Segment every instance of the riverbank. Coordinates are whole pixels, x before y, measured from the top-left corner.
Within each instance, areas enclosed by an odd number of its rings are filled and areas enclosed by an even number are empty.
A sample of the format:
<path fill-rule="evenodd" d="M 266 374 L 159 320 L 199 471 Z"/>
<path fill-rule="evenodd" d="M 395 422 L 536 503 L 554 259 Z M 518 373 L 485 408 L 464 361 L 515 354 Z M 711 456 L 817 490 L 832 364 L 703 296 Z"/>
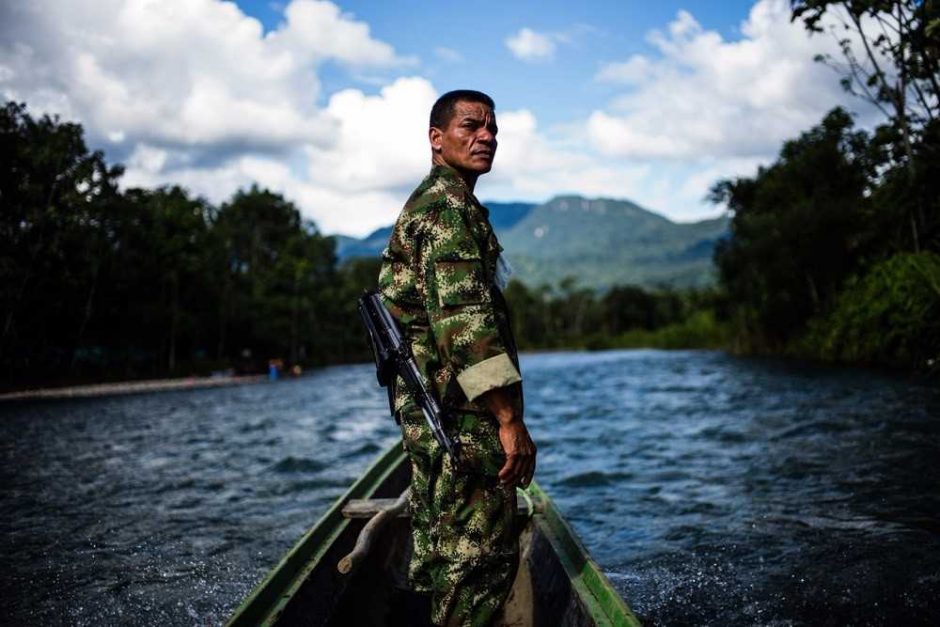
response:
<path fill-rule="evenodd" d="M 692 312 L 681 320 L 651 329 L 637 327 L 615 334 L 597 332 L 578 336 L 568 336 L 549 344 L 534 342 L 530 339 L 520 346 L 522 352 L 533 353 L 575 350 L 586 350 L 590 351 L 636 349 L 687 350 L 725 350 L 731 352 L 733 332 L 729 324 L 718 321 L 714 312 L 710 310 L 702 309 Z"/>
<path fill-rule="evenodd" d="M 0 402 L 16 400 L 85 398 L 187 389 L 209 388 L 257 382 L 265 379 L 264 375 L 249 375 L 245 376 L 197 377 L 188 377 L 184 379 L 161 379 L 81 385 L 53 388 L 42 388 L 0 393 Z"/>

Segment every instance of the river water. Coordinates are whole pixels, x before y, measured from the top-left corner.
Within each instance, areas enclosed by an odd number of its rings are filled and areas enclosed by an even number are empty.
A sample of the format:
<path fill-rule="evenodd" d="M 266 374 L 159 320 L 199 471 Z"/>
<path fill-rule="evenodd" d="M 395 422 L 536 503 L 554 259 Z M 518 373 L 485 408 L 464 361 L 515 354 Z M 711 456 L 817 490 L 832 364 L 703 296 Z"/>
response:
<path fill-rule="evenodd" d="M 550 493 L 610 579 L 646 623 L 668 625 L 940 625 L 940 390 L 928 383 L 861 370 L 823 368 L 774 360 L 741 359 L 715 352 L 615 351 L 524 355 L 527 421 L 539 447 L 538 481 Z M 291 381 L 98 399 L 0 405 L 0 541 L 2 545 L 0 621 L 19 625 L 198 625 L 220 623 L 278 559 L 397 435 L 370 365 L 331 367 Z"/>

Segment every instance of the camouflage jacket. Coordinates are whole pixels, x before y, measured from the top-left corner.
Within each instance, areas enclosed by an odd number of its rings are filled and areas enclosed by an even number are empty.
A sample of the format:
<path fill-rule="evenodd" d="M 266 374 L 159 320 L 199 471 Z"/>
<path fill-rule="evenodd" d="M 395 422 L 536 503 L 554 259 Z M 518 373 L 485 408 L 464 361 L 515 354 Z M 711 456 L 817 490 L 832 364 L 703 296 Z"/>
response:
<path fill-rule="evenodd" d="M 447 408 L 463 411 L 482 412 L 487 410 L 477 399 L 480 395 L 494 388 L 509 386 L 518 415 L 522 415 L 522 396 L 519 373 L 518 360 L 505 301 L 494 280 L 501 248 L 488 219 L 488 211 L 476 198 L 455 171 L 445 166 L 435 166 L 407 201 L 394 227 L 388 246 L 384 251 L 379 283 L 385 304 L 402 325 L 420 369 Z M 396 413 L 418 410 L 399 378 L 395 402 Z"/>

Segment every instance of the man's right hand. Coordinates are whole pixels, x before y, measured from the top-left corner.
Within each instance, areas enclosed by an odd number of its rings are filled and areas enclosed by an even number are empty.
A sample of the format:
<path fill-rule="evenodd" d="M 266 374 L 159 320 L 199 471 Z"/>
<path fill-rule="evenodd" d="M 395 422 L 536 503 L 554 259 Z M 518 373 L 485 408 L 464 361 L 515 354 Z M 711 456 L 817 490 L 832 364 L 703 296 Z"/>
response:
<path fill-rule="evenodd" d="M 503 485 L 520 485 L 524 487 L 530 483 L 534 474 L 536 459 L 536 447 L 530 436 L 521 416 L 516 415 L 511 399 L 505 388 L 495 388 L 483 394 L 481 398 L 499 422 L 499 438 L 507 460 L 497 476 Z"/>
<path fill-rule="evenodd" d="M 506 461 L 498 476 L 501 483 L 505 485 L 526 487 L 531 481 L 535 470 L 536 458 L 536 448 L 522 419 L 521 418 L 505 422 L 500 421 L 499 434 L 500 441 L 506 457 Z"/>

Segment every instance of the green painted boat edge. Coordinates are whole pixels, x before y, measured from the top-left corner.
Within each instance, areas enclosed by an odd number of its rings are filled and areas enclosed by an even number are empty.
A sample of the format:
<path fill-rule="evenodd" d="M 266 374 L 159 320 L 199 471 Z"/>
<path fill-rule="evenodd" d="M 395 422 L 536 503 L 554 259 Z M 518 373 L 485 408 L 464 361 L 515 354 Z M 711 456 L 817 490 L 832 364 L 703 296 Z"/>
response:
<path fill-rule="evenodd" d="M 576 593 L 587 611 L 598 626 L 629 627 L 640 627 L 641 623 L 592 558 L 568 523 L 563 518 L 550 498 L 534 481 L 526 490 L 536 504 L 535 522 L 548 539 L 562 564 Z"/>
<path fill-rule="evenodd" d="M 291 549 L 254 589 L 240 605 L 226 624 L 227 627 L 273 624 L 291 598 L 303 583 L 309 573 L 317 567 L 326 551 L 350 523 L 342 515 L 342 508 L 349 499 L 369 497 L 386 481 L 389 475 L 395 471 L 406 455 L 398 442 L 380 456 L 347 491 Z"/>
<path fill-rule="evenodd" d="M 342 516 L 342 508 L 349 499 L 369 498 L 404 461 L 405 454 L 400 444 L 396 444 L 383 453 L 294 546 L 252 591 L 226 623 L 227 627 L 240 627 L 244 625 L 272 625 L 307 577 L 319 564 L 323 555 L 351 522 Z M 532 521 L 539 526 L 551 544 L 583 605 L 598 626 L 639 627 L 641 623 L 590 556 L 578 537 L 561 515 L 550 498 L 534 481 L 526 490 L 537 507 Z"/>

